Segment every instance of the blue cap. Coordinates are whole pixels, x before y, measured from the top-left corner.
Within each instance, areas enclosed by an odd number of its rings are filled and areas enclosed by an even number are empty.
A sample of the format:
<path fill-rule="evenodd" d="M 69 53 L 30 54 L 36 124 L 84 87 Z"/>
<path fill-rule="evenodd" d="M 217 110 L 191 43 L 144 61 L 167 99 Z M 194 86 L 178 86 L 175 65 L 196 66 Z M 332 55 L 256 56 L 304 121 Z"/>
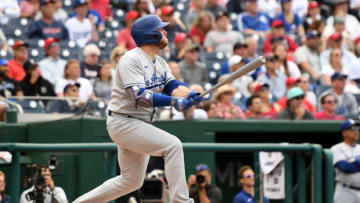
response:
<path fill-rule="evenodd" d="M 317 31 L 313 30 L 311 31 L 309 31 L 306 36 L 307 40 L 308 39 L 316 37 L 319 37 L 319 35 Z"/>
<path fill-rule="evenodd" d="M 55 3 L 55 0 L 41 0 L 40 2 L 40 6 L 42 6 L 48 3 Z"/>
<path fill-rule="evenodd" d="M 293 0 L 281 0 L 281 2 L 280 0 L 281 4 L 292 1 Z"/>
<path fill-rule="evenodd" d="M 340 128 L 341 132 L 342 132 L 352 127 L 353 126 L 359 126 L 358 122 L 357 124 L 353 119 L 349 119 L 345 121 L 341 124 Z"/>
<path fill-rule="evenodd" d="M 85 0 L 75 0 L 73 3 L 72 8 L 74 9 L 82 5 L 88 4 L 89 3 Z"/>
<path fill-rule="evenodd" d="M 335 72 L 331 77 L 331 81 L 333 81 L 333 80 L 342 78 L 346 79 L 348 76 L 345 74 L 339 72 Z"/>
<path fill-rule="evenodd" d="M 0 66 L 7 66 L 8 65 L 8 61 L 6 59 L 2 58 L 1 60 L 0 58 Z"/>
<path fill-rule="evenodd" d="M 204 164 L 198 164 L 195 168 L 195 170 L 196 172 L 204 170 L 208 170 L 209 169 L 208 165 Z"/>

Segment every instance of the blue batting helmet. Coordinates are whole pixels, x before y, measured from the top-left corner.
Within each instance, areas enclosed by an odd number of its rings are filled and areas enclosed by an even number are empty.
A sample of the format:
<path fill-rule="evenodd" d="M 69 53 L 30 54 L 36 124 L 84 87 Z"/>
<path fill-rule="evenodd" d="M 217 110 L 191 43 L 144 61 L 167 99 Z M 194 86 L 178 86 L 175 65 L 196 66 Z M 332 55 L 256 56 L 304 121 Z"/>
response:
<path fill-rule="evenodd" d="M 162 21 L 158 16 L 154 15 L 147 15 L 136 20 L 133 25 L 131 31 L 131 35 L 138 47 L 139 46 L 146 44 L 155 44 L 159 42 L 161 40 L 162 36 L 160 32 L 158 30 L 168 25 L 170 23 L 168 22 L 162 22 Z"/>

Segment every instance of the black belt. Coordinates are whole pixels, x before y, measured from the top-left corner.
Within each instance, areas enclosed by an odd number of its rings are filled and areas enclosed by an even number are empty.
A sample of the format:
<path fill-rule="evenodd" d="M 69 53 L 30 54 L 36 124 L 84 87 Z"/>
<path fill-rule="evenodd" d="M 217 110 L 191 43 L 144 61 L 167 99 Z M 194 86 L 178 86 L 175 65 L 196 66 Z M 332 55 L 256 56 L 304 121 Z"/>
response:
<path fill-rule="evenodd" d="M 116 114 L 130 118 L 136 118 L 134 117 L 124 114 L 113 112 L 110 110 L 108 110 L 108 116 L 113 116 L 111 115 Z"/>
<path fill-rule="evenodd" d="M 360 192 L 360 187 L 357 187 L 349 185 L 343 183 L 337 182 L 338 183 L 344 187 L 356 190 L 359 190 Z"/>

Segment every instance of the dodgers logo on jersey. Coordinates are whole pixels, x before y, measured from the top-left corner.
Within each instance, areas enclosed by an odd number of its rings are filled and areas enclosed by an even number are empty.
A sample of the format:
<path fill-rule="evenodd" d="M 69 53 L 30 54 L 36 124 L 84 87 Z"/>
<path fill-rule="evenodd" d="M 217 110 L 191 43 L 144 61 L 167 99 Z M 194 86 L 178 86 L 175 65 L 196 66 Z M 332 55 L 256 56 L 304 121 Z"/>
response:
<path fill-rule="evenodd" d="M 165 71 L 164 75 L 155 75 L 157 74 L 153 73 L 149 81 L 144 75 L 144 80 L 146 85 L 146 89 L 152 90 L 157 93 L 163 92 L 162 91 L 167 80 L 167 76 Z"/>

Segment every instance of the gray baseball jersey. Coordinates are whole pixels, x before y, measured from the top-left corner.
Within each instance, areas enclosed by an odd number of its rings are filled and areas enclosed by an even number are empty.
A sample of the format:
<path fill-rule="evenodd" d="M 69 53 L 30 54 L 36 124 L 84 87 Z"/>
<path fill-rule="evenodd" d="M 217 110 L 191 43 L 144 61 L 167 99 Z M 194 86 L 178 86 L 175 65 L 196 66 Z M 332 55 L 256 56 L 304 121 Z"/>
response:
<path fill-rule="evenodd" d="M 360 147 L 357 143 L 355 147 L 352 147 L 347 144 L 343 142 L 338 144 L 337 144 L 332 147 L 331 150 L 333 153 L 333 161 L 334 165 L 338 162 L 342 160 L 345 160 L 349 162 L 353 162 L 355 161 L 355 157 L 360 155 Z M 335 180 L 342 183 L 345 183 L 352 186 L 359 187 L 360 189 L 360 172 L 349 174 L 343 172 L 336 168 L 335 170 L 336 172 L 336 176 Z"/>
<path fill-rule="evenodd" d="M 125 89 L 129 87 L 137 86 L 140 88 L 145 88 L 156 93 L 161 93 L 168 82 L 175 79 L 171 73 L 167 63 L 160 56 L 156 56 L 154 62 L 141 50 L 143 49 L 137 47 L 132 50 L 127 52 L 120 60 L 117 65 L 112 89 L 111 99 L 109 103 L 109 110 L 114 111 L 112 112 L 128 115 L 143 120 L 147 122 L 151 122 L 155 109 L 154 107 L 135 106 L 132 98 L 130 97 Z"/>

